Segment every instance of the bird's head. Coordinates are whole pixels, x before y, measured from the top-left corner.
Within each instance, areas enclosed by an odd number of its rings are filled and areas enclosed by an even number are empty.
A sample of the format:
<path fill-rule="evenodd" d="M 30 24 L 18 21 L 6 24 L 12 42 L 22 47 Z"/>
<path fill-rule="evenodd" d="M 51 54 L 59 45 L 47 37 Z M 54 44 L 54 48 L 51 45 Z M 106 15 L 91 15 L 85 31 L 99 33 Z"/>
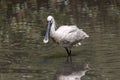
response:
<path fill-rule="evenodd" d="M 52 21 L 53 17 L 51 15 L 47 17 L 47 21 Z"/>
<path fill-rule="evenodd" d="M 48 43 L 49 41 L 49 35 L 52 23 L 53 23 L 54 18 L 51 16 L 49 16 L 47 17 L 48 25 L 45 36 L 43 41 L 44 43 Z"/>

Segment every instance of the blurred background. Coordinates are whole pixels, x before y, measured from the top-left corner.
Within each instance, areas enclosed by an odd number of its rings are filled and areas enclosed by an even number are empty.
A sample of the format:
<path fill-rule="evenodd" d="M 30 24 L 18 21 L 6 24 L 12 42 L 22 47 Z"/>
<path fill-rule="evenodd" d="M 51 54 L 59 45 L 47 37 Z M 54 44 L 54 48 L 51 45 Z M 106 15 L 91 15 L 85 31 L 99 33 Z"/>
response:
<path fill-rule="evenodd" d="M 120 72 L 120 16 L 120 0 L 0 0 L 0 80 L 61 80 L 63 79 L 55 78 L 62 74 L 64 74 L 64 70 L 68 67 L 67 73 L 72 73 L 75 71 L 83 71 L 86 69 L 81 70 L 80 64 L 88 64 L 91 68 L 82 79 L 83 80 L 119 80 L 120 78 L 119 74 Z M 58 27 L 62 25 L 76 25 L 80 28 L 84 30 L 91 38 L 82 41 L 82 46 L 72 49 L 73 65 L 67 64 L 65 62 L 66 58 L 66 54 L 65 50 L 52 42 L 52 39 L 48 45 L 43 44 L 43 40 L 45 32 L 47 25 L 47 21 L 46 19 L 48 15 L 52 15 L 55 19 Z M 63 70 L 63 73 L 58 71 Z M 81 79 L 73 79 L 75 80 L 79 80 Z"/>

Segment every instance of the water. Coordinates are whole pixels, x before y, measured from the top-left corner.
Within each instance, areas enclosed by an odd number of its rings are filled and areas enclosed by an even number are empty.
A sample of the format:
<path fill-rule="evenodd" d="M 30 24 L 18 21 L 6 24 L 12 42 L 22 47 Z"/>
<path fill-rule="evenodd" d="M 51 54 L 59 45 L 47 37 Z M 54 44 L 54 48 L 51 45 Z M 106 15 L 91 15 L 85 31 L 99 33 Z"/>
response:
<path fill-rule="evenodd" d="M 120 48 L 119 50 L 120 44 L 120 26 L 119 28 L 120 22 L 120 9 L 117 3 L 116 4 L 105 3 L 101 0 L 101 4 L 95 5 L 86 1 L 84 2 L 74 1 L 70 4 L 66 2 L 64 3 L 66 4 L 60 3 L 56 4 L 50 3 L 42 4 L 45 2 L 37 3 L 42 5 L 36 7 L 36 5 L 35 1 L 31 2 L 31 6 L 29 6 L 29 2 L 21 3 L 21 5 L 25 8 L 22 8 L 20 12 L 18 9 L 18 14 L 16 14 L 15 6 L 19 7 L 19 0 L 18 1 L 18 3 L 10 4 L 14 7 L 12 11 L 9 7 L 8 9 L 9 15 L 6 11 L 7 9 L 4 1 L 1 1 L 2 5 L 4 3 L 0 9 L 1 10 L 0 15 L 0 23 L 1 21 L 0 28 L 0 80 L 65 80 L 69 78 L 69 80 L 80 80 L 80 78 L 83 80 L 119 80 L 120 78 L 119 74 L 120 72 Z M 61 47 L 54 43 L 53 43 L 51 39 L 49 44 L 43 44 L 43 40 L 46 27 L 47 27 L 47 23 L 46 19 L 49 14 L 51 14 L 55 17 L 58 27 L 62 24 L 76 24 L 91 36 L 83 41 L 82 42 L 82 46 L 75 48 L 72 49 L 72 56 L 73 60 L 72 63 L 70 63 L 66 62 L 66 55 L 65 49 Z M 86 65 L 90 67 L 86 69 Z"/>

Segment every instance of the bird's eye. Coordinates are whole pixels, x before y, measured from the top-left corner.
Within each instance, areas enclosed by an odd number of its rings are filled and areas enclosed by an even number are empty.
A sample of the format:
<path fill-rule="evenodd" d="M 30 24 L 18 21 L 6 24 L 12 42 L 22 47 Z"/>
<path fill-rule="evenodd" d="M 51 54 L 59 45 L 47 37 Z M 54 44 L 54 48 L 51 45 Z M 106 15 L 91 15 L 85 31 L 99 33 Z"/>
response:
<path fill-rule="evenodd" d="M 50 24 L 51 23 L 54 21 L 50 20 Z"/>

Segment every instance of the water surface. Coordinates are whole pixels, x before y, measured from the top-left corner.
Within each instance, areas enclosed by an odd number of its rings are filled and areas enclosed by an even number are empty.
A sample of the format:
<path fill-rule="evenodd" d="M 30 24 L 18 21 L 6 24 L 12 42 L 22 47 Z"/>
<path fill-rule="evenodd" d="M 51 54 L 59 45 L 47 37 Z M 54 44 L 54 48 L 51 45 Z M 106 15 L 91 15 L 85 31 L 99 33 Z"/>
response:
<path fill-rule="evenodd" d="M 49 2 L 43 1 L 36 3 L 35 2 L 34 0 L 30 2 L 23 2 L 18 0 L 18 2 L 9 3 L 9 5 L 6 5 L 4 1 L 1 1 L 1 3 L 4 3 L 0 9 L 1 10 L 0 15 L 1 16 L 0 21 L 0 76 L 0 80 L 62 80 L 63 77 L 66 78 L 65 76 L 70 77 L 69 80 L 75 79 L 72 80 L 80 80 L 80 78 L 83 80 L 119 80 L 120 78 L 119 74 L 120 72 L 120 36 L 120 9 L 118 3 L 114 4 L 110 3 L 111 2 L 106 3 L 102 1 L 100 2 L 98 1 L 96 5 L 93 5 L 94 1 L 90 3 L 86 0 L 87 1 L 82 2 L 71 0 L 73 2 L 57 2 L 57 4 L 54 4 Z M 86 39 L 80 43 L 83 45 L 72 49 L 72 56 L 73 60 L 72 63 L 67 63 L 66 60 L 66 55 L 67 55 L 64 49 L 56 44 L 55 45 L 51 39 L 49 44 L 43 44 L 43 40 L 46 27 L 47 27 L 47 23 L 46 19 L 49 14 L 54 16 L 56 20 L 57 24 L 58 27 L 63 24 L 74 24 L 78 25 L 79 28 L 81 28 L 90 35 L 90 38 Z M 86 70 L 85 64 L 89 65 L 90 69 Z M 17 13 L 16 7 L 22 7 Z M 12 8 L 8 7 L 7 9 L 6 6 L 10 6 L 11 4 Z M 73 78 L 77 75 L 78 76 L 79 74 L 79 77 L 75 78 Z M 37 5 L 35 4 L 41 4 L 43 5 Z M 62 76 L 62 78 L 59 77 Z"/>

